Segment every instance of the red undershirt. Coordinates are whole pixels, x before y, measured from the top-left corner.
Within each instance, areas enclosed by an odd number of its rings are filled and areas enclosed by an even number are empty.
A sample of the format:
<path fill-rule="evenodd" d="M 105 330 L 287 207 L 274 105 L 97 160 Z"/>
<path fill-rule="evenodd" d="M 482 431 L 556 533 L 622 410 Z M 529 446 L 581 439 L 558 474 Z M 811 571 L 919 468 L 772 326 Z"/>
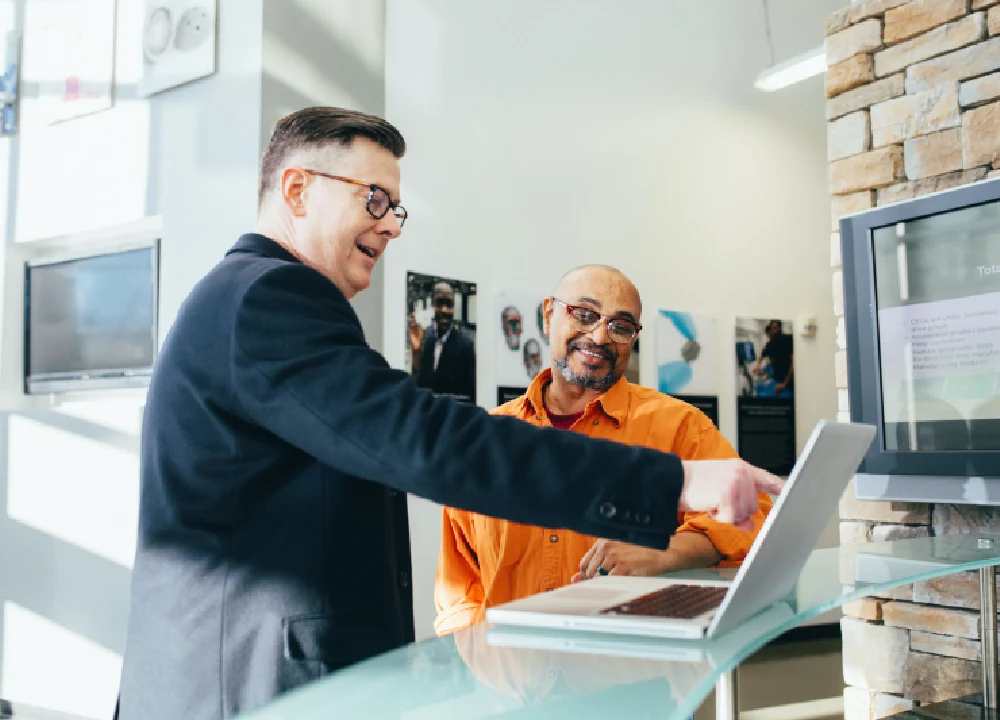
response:
<path fill-rule="evenodd" d="M 567 415 L 558 415 L 546 410 L 548 418 L 553 427 L 560 429 L 569 430 L 576 421 L 583 415 L 582 411 L 578 413 Z"/>

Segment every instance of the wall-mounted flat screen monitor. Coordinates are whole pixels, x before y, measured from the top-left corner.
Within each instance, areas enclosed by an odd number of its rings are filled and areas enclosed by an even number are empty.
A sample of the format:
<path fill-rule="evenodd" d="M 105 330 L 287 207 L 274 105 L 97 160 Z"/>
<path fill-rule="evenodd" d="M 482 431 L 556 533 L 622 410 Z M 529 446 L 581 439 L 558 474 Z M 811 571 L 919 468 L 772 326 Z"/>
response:
<path fill-rule="evenodd" d="M 148 384 L 157 347 L 158 245 L 155 241 L 136 246 L 121 246 L 115 250 L 74 257 L 56 257 L 36 259 L 25 263 L 24 284 L 24 387 L 26 393 L 50 393 L 82 390 L 139 387 Z"/>
<path fill-rule="evenodd" d="M 841 219 L 850 406 L 852 420 L 877 425 L 878 435 L 862 465 L 856 484 L 860 498 L 1000 504 L 1000 179 L 972 185 L 860 213 Z"/>

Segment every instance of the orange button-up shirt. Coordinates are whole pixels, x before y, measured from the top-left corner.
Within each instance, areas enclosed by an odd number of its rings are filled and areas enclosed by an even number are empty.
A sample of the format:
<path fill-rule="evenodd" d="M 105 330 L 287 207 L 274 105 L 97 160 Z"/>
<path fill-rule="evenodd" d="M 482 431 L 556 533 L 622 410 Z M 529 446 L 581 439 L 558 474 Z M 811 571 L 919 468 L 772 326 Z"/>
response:
<path fill-rule="evenodd" d="M 568 584 L 596 538 L 565 530 L 529 526 L 451 508 L 444 508 L 442 542 L 435 588 L 435 599 L 438 612 L 434 627 L 440 636 L 481 621 L 486 608 Z M 607 392 L 589 404 L 570 430 L 588 435 L 677 454 L 683 460 L 725 459 L 738 456 L 730 444 L 703 413 L 686 403 L 653 390 L 628 383 L 623 377 Z M 697 532 L 707 536 L 723 559 L 718 566 L 738 566 L 745 557 L 772 504 L 767 494 L 761 494 L 752 532 L 747 533 L 709 518 L 705 513 L 679 513 L 679 532 Z M 551 380 L 551 370 L 546 369 L 534 379 L 526 394 L 492 411 L 496 414 L 510 415 L 539 426 L 551 426 L 543 402 L 543 390 Z"/>

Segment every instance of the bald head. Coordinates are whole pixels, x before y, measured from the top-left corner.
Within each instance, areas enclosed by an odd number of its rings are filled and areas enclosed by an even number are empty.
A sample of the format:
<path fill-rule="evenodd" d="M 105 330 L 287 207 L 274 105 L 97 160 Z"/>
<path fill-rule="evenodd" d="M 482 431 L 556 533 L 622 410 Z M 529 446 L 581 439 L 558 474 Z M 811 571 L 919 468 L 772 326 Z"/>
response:
<path fill-rule="evenodd" d="M 573 302 L 568 297 L 575 297 L 572 292 L 583 291 L 582 297 L 592 297 L 593 293 L 586 293 L 587 288 L 599 288 L 611 290 L 623 300 L 631 303 L 633 307 L 628 309 L 634 320 L 638 321 L 641 314 L 641 300 L 638 290 L 628 277 L 621 271 L 611 266 L 598 264 L 589 264 L 576 267 L 565 273 L 558 282 L 554 291 L 555 296 L 568 302 Z"/>

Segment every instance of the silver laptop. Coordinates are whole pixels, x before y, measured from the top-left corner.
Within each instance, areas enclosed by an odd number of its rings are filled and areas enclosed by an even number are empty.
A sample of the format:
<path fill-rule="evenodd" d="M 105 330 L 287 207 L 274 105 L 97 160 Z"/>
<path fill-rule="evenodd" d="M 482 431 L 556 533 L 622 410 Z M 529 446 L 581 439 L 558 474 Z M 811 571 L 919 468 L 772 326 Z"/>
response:
<path fill-rule="evenodd" d="M 632 635 L 695 639 L 727 632 L 791 592 L 802 569 L 846 487 L 863 458 L 875 434 L 874 426 L 822 421 L 815 427 L 747 556 L 733 580 L 699 581 L 651 577 L 603 576 L 487 609 L 486 620 L 495 625 L 582 630 Z"/>

